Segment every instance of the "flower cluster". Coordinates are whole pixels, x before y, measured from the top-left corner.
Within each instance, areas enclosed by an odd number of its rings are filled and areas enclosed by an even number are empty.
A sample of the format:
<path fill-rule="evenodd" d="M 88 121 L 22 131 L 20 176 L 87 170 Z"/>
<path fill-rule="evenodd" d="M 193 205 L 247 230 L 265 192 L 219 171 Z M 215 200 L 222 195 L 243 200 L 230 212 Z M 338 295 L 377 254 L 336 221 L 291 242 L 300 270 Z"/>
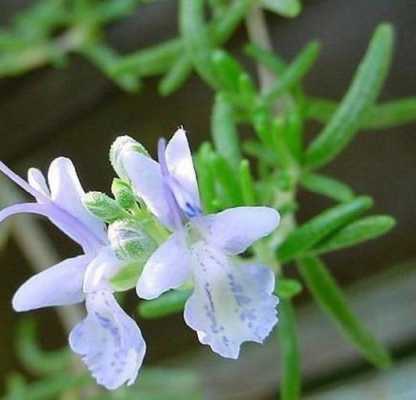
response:
<path fill-rule="evenodd" d="M 273 272 L 266 266 L 246 262 L 236 256 L 244 251 L 255 241 L 271 233 L 279 224 L 279 215 L 274 209 L 266 207 L 238 207 L 203 216 L 196 176 L 187 139 L 184 130 L 179 128 L 168 144 L 161 138 L 158 148 L 158 162 L 152 159 L 144 148 L 132 138 L 125 136 L 118 138 L 111 148 L 110 157 L 118 177 L 112 191 L 117 193 L 116 200 L 97 192 L 85 194 L 71 160 L 59 157 L 50 164 L 47 180 L 38 169 L 29 169 L 27 183 L 0 162 L 0 170 L 34 198 L 35 202 L 12 205 L 0 212 L 0 221 L 16 213 L 30 213 L 44 215 L 63 232 L 81 246 L 83 254 L 63 261 L 34 276 L 20 287 L 13 298 L 13 309 L 20 311 L 85 302 L 87 316 L 70 332 L 69 341 L 71 349 L 80 356 L 98 383 L 109 389 L 115 389 L 125 383 L 131 384 L 135 381 L 146 351 L 146 346 L 140 330 L 135 321 L 124 312 L 115 299 L 111 279 L 124 269 L 133 267 L 137 273 L 136 295 L 142 299 L 155 299 L 168 290 L 191 286 L 193 291 L 185 306 L 184 317 L 186 324 L 196 331 L 200 342 L 209 345 L 213 351 L 224 357 L 237 359 L 242 343 L 246 341 L 263 342 L 277 322 L 276 308 L 278 301 L 273 294 L 275 285 Z"/>

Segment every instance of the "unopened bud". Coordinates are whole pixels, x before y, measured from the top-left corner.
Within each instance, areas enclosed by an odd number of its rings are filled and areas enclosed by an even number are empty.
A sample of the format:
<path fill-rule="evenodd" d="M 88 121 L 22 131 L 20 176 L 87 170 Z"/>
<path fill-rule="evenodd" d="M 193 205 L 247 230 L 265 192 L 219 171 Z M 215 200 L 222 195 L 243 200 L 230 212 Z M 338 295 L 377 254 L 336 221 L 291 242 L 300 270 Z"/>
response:
<path fill-rule="evenodd" d="M 127 210 L 134 208 L 136 205 L 136 197 L 133 191 L 128 183 L 120 179 L 116 178 L 113 181 L 111 190 L 115 198 L 121 207 Z"/>
<path fill-rule="evenodd" d="M 113 222 L 116 220 L 125 216 L 125 212 L 116 201 L 105 194 L 100 192 L 88 192 L 83 199 L 83 204 L 93 215 L 102 220 L 109 223 Z"/>
<path fill-rule="evenodd" d="M 127 181 L 129 180 L 125 169 L 123 163 L 123 154 L 127 151 L 134 151 L 149 157 L 149 154 L 144 146 L 132 138 L 128 136 L 120 136 L 115 140 L 110 149 L 110 161 L 114 169 L 119 177 Z"/>
<path fill-rule="evenodd" d="M 110 225 L 108 232 L 108 237 L 112 248 L 120 259 L 125 260 L 139 260 L 143 261 L 147 260 L 156 249 L 157 245 L 156 241 L 150 237 L 139 223 L 133 220 L 123 219 L 125 220 L 120 220 Z"/>

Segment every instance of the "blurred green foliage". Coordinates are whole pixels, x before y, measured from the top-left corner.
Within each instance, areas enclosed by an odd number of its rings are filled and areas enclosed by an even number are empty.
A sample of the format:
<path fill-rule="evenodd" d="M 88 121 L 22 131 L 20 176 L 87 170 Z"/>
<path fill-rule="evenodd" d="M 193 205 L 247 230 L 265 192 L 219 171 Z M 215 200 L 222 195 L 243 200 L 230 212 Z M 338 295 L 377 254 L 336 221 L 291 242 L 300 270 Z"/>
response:
<path fill-rule="evenodd" d="M 106 41 L 105 28 L 109 23 L 129 15 L 146 2 L 137 0 L 42 0 L 16 17 L 10 27 L 0 31 L 0 76 L 19 75 L 42 65 L 65 66 L 71 53 L 80 53 L 125 91 L 138 91 L 145 77 L 161 75 L 159 94 L 168 95 L 179 89 L 194 70 L 215 92 L 211 120 L 212 143 L 207 141 L 198 150 L 195 160 L 205 212 L 214 212 L 229 207 L 244 205 L 266 205 L 277 208 L 282 216 L 281 228 L 254 246 L 247 255 L 268 265 L 278 276 L 276 292 L 281 296 L 279 334 L 283 380 L 281 384 L 281 399 L 294 400 L 301 398 L 300 357 L 296 333 L 296 316 L 292 300 L 303 288 L 299 281 L 283 278 L 284 269 L 294 261 L 306 286 L 323 310 L 330 316 L 347 339 L 374 365 L 385 368 L 390 362 L 389 354 L 354 315 L 326 265 L 316 256 L 351 246 L 387 233 L 394 225 L 393 217 L 382 215 L 363 216 L 374 205 L 371 198 L 358 194 L 347 184 L 317 171 L 335 159 L 361 130 L 383 129 L 416 120 L 416 98 L 408 98 L 381 104 L 377 100 L 391 64 L 395 33 L 389 24 L 381 24 L 376 30 L 346 94 L 340 102 L 314 97 L 304 92 L 302 81 L 312 69 L 319 52 L 319 44 L 311 41 L 290 63 L 253 40 L 244 47 L 244 53 L 275 77 L 270 87 L 258 87 L 255 80 L 223 46 L 255 5 L 287 17 L 294 17 L 302 10 L 299 0 L 179 0 L 179 37 L 124 55 L 117 54 Z M 18 338 L 18 353 L 25 368 L 43 377 L 36 383 L 28 383 L 18 374 L 10 378 L 6 399 L 36 399 L 76 398 L 76 389 L 88 386 L 89 380 L 84 376 L 70 376 L 64 371 L 70 368 L 71 358 L 67 352 L 46 353 L 39 350 L 32 324 L 22 326 Z M 202 396 L 195 371 L 145 368 L 137 384 L 114 395 L 100 394 L 93 398 L 142 399 L 198 399 Z M 138 313 L 145 318 L 157 318 L 182 311 L 191 290 L 182 288 L 168 293 L 156 300 L 140 302 Z M 301 187 L 334 201 L 333 206 L 298 226 L 296 221 L 297 193 Z M 116 290 L 125 290 L 134 287 L 139 271 L 138 266 L 131 265 L 112 281 Z M 108 197 L 97 199 L 112 205 L 113 215 L 104 216 L 108 223 L 127 212 L 121 187 L 114 191 L 115 199 Z M 324 125 L 308 146 L 304 142 L 305 125 L 311 119 Z M 242 125 L 251 127 L 254 134 L 243 140 L 239 134 Z"/>

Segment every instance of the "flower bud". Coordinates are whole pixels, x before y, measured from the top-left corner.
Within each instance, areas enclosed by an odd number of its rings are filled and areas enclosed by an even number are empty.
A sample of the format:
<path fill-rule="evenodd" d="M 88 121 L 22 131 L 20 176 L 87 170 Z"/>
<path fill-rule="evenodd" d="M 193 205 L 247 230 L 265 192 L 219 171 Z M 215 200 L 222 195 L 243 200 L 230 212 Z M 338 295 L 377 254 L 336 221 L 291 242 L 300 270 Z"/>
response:
<path fill-rule="evenodd" d="M 108 223 L 114 222 L 116 220 L 125 216 L 125 212 L 116 201 L 105 194 L 100 192 L 89 192 L 84 196 L 83 201 L 84 206 L 95 216 L 100 219 Z"/>
<path fill-rule="evenodd" d="M 111 224 L 108 230 L 108 237 L 112 248 L 119 258 L 123 260 L 135 260 L 146 261 L 156 249 L 157 245 L 156 241 L 149 236 L 138 222 L 128 219 L 124 219 Z"/>
<path fill-rule="evenodd" d="M 131 188 L 129 184 L 122 180 L 117 178 L 116 177 L 113 181 L 111 190 L 115 198 L 121 207 L 127 210 L 134 208 L 136 205 L 136 197 Z"/>
<path fill-rule="evenodd" d="M 122 158 L 125 151 L 134 151 L 149 157 L 149 154 L 143 145 L 138 142 L 132 138 L 128 136 L 120 136 L 115 140 L 110 149 L 110 161 L 114 169 L 120 178 L 128 181 L 129 179 L 124 167 Z"/>

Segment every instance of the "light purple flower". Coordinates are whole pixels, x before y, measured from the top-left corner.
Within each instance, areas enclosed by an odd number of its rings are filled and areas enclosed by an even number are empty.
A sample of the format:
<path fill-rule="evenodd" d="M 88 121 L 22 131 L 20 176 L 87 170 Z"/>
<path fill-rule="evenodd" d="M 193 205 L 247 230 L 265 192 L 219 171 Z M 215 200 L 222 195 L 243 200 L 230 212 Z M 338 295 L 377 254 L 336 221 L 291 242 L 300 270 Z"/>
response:
<path fill-rule="evenodd" d="M 0 170 L 27 192 L 35 198 L 37 202 L 17 204 L 0 211 L 0 222 L 12 215 L 20 213 L 31 213 L 45 216 L 61 230 L 81 246 L 84 254 L 73 258 L 69 258 L 32 277 L 18 289 L 13 299 L 13 306 L 16 311 L 26 311 L 46 307 L 73 304 L 86 301 L 87 315 L 71 332 L 69 340 L 72 350 L 80 355 L 98 383 L 109 389 L 115 389 L 125 383 L 130 384 L 134 382 L 144 357 L 146 347 L 138 325 L 118 306 L 107 280 L 120 269 L 120 261 L 111 250 L 107 237 L 106 226 L 84 208 L 82 201 L 84 193 L 72 162 L 68 159 L 60 157 L 51 162 L 48 174 L 48 184 L 41 171 L 31 168 L 28 173 L 28 183 L 16 175 L 0 161 Z"/>
<path fill-rule="evenodd" d="M 263 342 L 277 322 L 276 307 L 278 300 L 272 293 L 274 289 L 274 274 L 269 268 L 259 265 L 238 265 L 232 257 L 243 252 L 255 241 L 271 233 L 279 224 L 279 215 L 274 209 L 266 207 L 237 207 L 212 215 L 202 215 L 196 176 L 188 143 L 184 130 L 179 128 L 166 147 L 163 139 L 159 144 L 159 163 L 127 147 L 119 153 L 119 159 L 136 192 L 161 222 L 173 232 L 170 238 L 160 246 L 147 262 L 137 285 L 137 296 L 146 299 L 153 299 L 170 289 L 178 288 L 189 280 L 193 282 L 194 290 L 185 307 L 184 316 L 186 323 L 195 330 L 201 343 L 210 345 L 212 350 L 225 357 L 238 358 L 241 344 L 246 341 Z"/>

